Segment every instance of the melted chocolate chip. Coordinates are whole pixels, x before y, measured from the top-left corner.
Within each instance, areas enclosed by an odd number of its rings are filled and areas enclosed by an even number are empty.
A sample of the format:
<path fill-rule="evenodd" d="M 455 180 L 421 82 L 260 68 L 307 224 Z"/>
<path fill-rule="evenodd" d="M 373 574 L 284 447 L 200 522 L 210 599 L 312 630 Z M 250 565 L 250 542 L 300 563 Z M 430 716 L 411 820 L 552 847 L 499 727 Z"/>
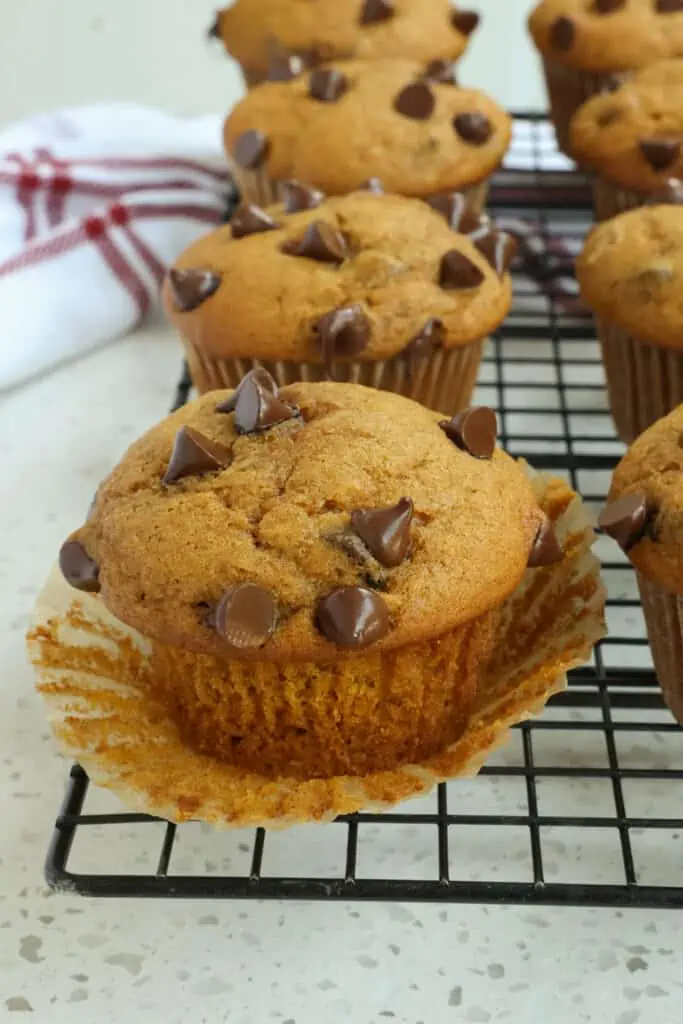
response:
<path fill-rule="evenodd" d="M 359 186 L 359 191 L 367 191 L 377 195 L 381 195 L 385 193 L 384 187 L 382 181 L 377 177 L 371 177 Z"/>
<path fill-rule="evenodd" d="M 660 14 L 674 13 L 683 11 L 683 0 L 656 0 L 656 12 Z"/>
<path fill-rule="evenodd" d="M 223 595 L 217 607 L 213 618 L 216 631 L 230 646 L 239 650 L 257 649 L 263 647 L 273 634 L 278 623 L 278 611 L 275 599 L 271 592 L 254 584 L 244 583 L 230 588 Z"/>
<path fill-rule="evenodd" d="M 452 13 L 451 18 L 451 23 L 456 30 L 467 36 L 471 35 L 476 29 L 481 21 L 480 16 L 477 12 L 468 10 L 457 10 Z"/>
<path fill-rule="evenodd" d="M 408 498 L 403 498 L 393 507 L 374 509 L 358 509 L 351 514 L 351 525 L 373 555 L 384 567 L 393 568 L 401 564 L 410 552 L 411 546 L 411 526 L 414 510 L 413 501 Z"/>
<path fill-rule="evenodd" d="M 415 82 L 404 87 L 394 100 L 394 109 L 400 114 L 408 118 L 416 120 L 426 120 L 432 115 L 435 104 L 435 100 L 433 92 L 425 82 Z"/>
<path fill-rule="evenodd" d="M 484 280 L 484 273 L 463 252 L 453 248 L 442 257 L 439 274 L 439 285 L 446 290 L 457 290 L 478 287 Z"/>
<path fill-rule="evenodd" d="M 667 139 L 652 139 L 641 139 L 639 144 L 641 152 L 654 171 L 663 171 L 678 159 L 681 149 L 681 140 L 673 138 Z"/>
<path fill-rule="evenodd" d="M 423 77 L 425 81 L 441 84 L 457 85 L 455 66 L 452 61 L 441 59 L 437 59 L 431 61 L 426 68 Z"/>
<path fill-rule="evenodd" d="M 185 477 L 200 475 L 223 468 L 230 463 L 231 453 L 228 448 L 207 438 L 189 426 L 183 426 L 176 435 L 174 445 L 167 469 L 162 481 L 163 485 L 170 485 Z"/>
<path fill-rule="evenodd" d="M 491 459 L 495 450 L 497 435 L 497 419 L 494 411 L 487 407 L 471 407 L 454 416 L 451 420 L 441 422 L 440 425 L 446 434 L 458 447 L 479 459 Z"/>
<path fill-rule="evenodd" d="M 594 0 L 593 9 L 597 14 L 609 14 L 621 9 L 625 6 L 627 0 Z"/>
<path fill-rule="evenodd" d="M 637 491 L 625 495 L 606 505 L 598 519 L 598 524 L 601 530 L 615 540 L 626 553 L 643 538 L 648 522 L 650 512 L 645 492 Z"/>
<path fill-rule="evenodd" d="M 393 17 L 395 13 L 394 5 L 392 0 L 365 0 L 360 17 L 360 24 L 365 25 L 381 22 L 389 19 Z"/>
<path fill-rule="evenodd" d="M 267 80 L 272 81 L 290 81 L 302 74 L 305 68 L 305 64 L 303 60 L 299 55 L 292 53 L 283 53 L 272 58 L 269 64 L 267 76 Z"/>
<path fill-rule="evenodd" d="M 490 120 L 484 114 L 477 112 L 459 114 L 454 118 L 453 125 L 458 135 L 467 143 L 478 146 L 486 144 L 491 137 L 493 130 Z"/>
<path fill-rule="evenodd" d="M 235 410 L 240 392 L 244 385 L 246 380 L 250 378 L 257 380 L 262 389 L 269 392 L 274 395 L 278 395 L 278 389 L 275 381 L 269 372 L 264 367 L 256 367 L 243 378 L 228 399 L 216 406 L 216 412 L 221 413 L 230 413 Z"/>
<path fill-rule="evenodd" d="M 342 647 L 355 649 L 365 647 L 381 639 L 390 631 L 390 617 L 386 603 L 379 595 L 363 587 L 344 587 L 333 591 L 318 603 L 316 615 L 316 624 L 321 633 L 330 641 Z"/>
<path fill-rule="evenodd" d="M 489 226 L 480 234 L 472 236 L 477 249 L 482 253 L 499 276 L 503 275 L 510 267 L 518 248 L 518 244 L 515 238 L 507 233 L 498 231 Z"/>
<path fill-rule="evenodd" d="M 560 16 L 550 25 L 549 38 L 550 45 L 555 49 L 561 51 L 566 51 L 570 49 L 573 44 L 575 37 L 575 26 L 573 21 L 569 18 L 565 16 Z"/>
<path fill-rule="evenodd" d="M 344 357 L 356 355 L 367 347 L 370 338 L 371 328 L 370 323 L 359 303 L 332 310 L 319 319 L 314 328 L 324 358 L 328 363 L 339 356 Z"/>
<path fill-rule="evenodd" d="M 529 568 L 545 567 L 563 560 L 564 553 L 559 542 L 552 523 L 545 517 L 538 531 L 529 555 L 528 564 Z"/>
<path fill-rule="evenodd" d="M 281 182 L 280 187 L 280 196 L 286 213 L 290 214 L 318 207 L 325 200 L 325 194 L 321 191 L 293 179 Z"/>
<path fill-rule="evenodd" d="M 410 357 L 419 358 L 426 355 L 431 354 L 434 350 L 442 345 L 445 339 L 445 331 L 443 323 L 439 318 L 429 318 L 420 331 L 413 337 L 404 350 L 404 354 Z"/>
<path fill-rule="evenodd" d="M 89 557 L 81 543 L 77 541 L 67 541 L 62 545 L 59 555 L 59 565 L 63 576 L 67 583 L 76 589 L 87 592 L 99 592 L 100 588 L 99 577 L 99 566 Z"/>
<path fill-rule="evenodd" d="M 234 149 L 234 157 L 238 164 L 247 169 L 253 170 L 260 166 L 265 160 L 268 154 L 270 144 L 267 137 L 261 132 L 256 130 L 248 130 L 240 135 L 236 141 Z"/>
<path fill-rule="evenodd" d="M 267 380 L 263 375 L 263 371 L 255 370 L 246 375 L 234 395 L 235 430 L 241 434 L 247 434 L 264 431 L 298 416 L 299 412 L 297 408 L 283 401 L 278 397 L 277 388 L 273 388 L 272 379 L 269 374 Z M 227 411 L 219 406 L 216 411 Z"/>
<path fill-rule="evenodd" d="M 207 31 L 207 35 L 208 39 L 221 39 L 221 11 L 216 11 L 214 18 Z"/>
<path fill-rule="evenodd" d="M 255 204 L 243 203 L 238 208 L 232 217 L 230 223 L 233 238 L 237 239 L 254 234 L 261 233 L 277 229 L 280 225 L 264 210 Z"/>
<path fill-rule="evenodd" d="M 331 225 L 324 221 L 314 221 L 308 227 L 302 238 L 297 241 L 285 243 L 282 248 L 284 252 L 290 255 L 309 258 L 319 262 L 323 262 L 341 265 L 350 255 L 344 236 Z"/>
<path fill-rule="evenodd" d="M 336 102 L 348 89 L 349 83 L 345 75 L 339 70 L 330 68 L 326 69 L 321 68 L 313 71 L 309 79 L 309 93 L 310 97 L 321 102 Z"/>
<path fill-rule="evenodd" d="M 197 268 L 183 269 L 172 269 L 168 272 L 168 278 L 175 305 L 179 312 L 188 312 L 194 310 L 214 294 L 220 285 L 221 279 L 219 275 L 210 270 Z"/>

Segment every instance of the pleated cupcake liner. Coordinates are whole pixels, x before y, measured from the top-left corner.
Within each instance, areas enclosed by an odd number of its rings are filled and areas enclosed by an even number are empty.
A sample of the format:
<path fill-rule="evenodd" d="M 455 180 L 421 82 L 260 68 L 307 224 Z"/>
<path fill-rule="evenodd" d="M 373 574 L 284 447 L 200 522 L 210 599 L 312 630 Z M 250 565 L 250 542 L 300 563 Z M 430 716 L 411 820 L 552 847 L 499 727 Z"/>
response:
<path fill-rule="evenodd" d="M 639 571 L 637 578 L 653 661 L 665 702 L 679 723 L 683 725 L 683 599 L 649 580 Z"/>
<path fill-rule="evenodd" d="M 648 194 L 634 191 L 617 186 L 598 176 L 592 181 L 593 200 L 595 213 L 597 221 L 604 221 L 626 211 L 642 207 L 647 204 L 649 198 Z"/>
<path fill-rule="evenodd" d="M 606 90 L 629 77 L 629 73 L 600 73 L 586 72 L 566 67 L 551 58 L 544 57 L 542 61 L 549 103 L 551 120 L 554 126 L 559 149 L 568 156 L 572 157 L 569 127 L 572 118 L 580 106 L 591 97 Z"/>

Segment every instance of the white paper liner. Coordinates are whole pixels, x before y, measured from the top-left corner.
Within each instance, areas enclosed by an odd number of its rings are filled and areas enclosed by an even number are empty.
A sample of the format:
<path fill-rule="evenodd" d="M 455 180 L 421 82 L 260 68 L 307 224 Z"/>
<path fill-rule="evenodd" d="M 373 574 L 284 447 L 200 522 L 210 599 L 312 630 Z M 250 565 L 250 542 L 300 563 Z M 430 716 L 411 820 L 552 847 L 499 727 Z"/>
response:
<path fill-rule="evenodd" d="M 593 95 L 603 92 L 615 82 L 622 82 L 630 76 L 631 72 L 611 73 L 600 73 L 586 72 L 566 67 L 557 61 L 550 58 L 542 58 L 552 122 L 554 126 L 559 149 L 571 158 L 569 126 L 572 118 L 580 106 Z"/>
<path fill-rule="evenodd" d="M 367 809 L 379 810 L 420 795 L 450 777 L 475 775 L 490 752 L 506 742 L 511 726 L 540 713 L 549 698 L 566 687 L 566 671 L 586 661 L 595 643 L 604 635 L 604 589 L 599 576 L 599 563 L 591 551 L 594 535 L 587 511 L 565 482 L 529 472 L 540 504 L 553 521 L 566 555 L 562 563 L 528 572 L 519 588 L 503 605 L 499 637 L 478 707 L 464 736 L 441 753 L 424 762 L 364 776 L 310 780 L 269 779 L 198 753 L 183 740 L 173 719 L 145 688 L 145 664 L 152 644 L 109 614 L 97 597 L 75 593 L 54 569 L 38 601 L 35 626 L 29 635 L 29 650 L 36 672 L 36 685 L 46 701 L 50 726 L 63 751 L 84 766 L 93 782 L 111 789 L 131 808 L 176 822 L 198 819 L 219 827 L 261 826 L 280 828 L 307 821 L 328 821 L 341 814 Z M 94 671 L 92 661 L 106 658 L 107 675 Z"/>

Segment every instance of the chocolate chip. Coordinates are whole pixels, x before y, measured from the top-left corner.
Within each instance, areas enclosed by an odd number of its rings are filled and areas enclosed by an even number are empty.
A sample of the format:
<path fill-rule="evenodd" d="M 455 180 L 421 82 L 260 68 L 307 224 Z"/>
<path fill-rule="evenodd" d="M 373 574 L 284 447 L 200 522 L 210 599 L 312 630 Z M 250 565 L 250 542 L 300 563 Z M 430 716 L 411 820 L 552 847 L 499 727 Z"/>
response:
<path fill-rule="evenodd" d="M 308 227 L 300 240 L 286 243 L 282 246 L 282 250 L 289 255 L 309 258 L 317 261 L 339 265 L 343 263 L 350 255 L 346 242 L 342 234 L 325 221 L 314 221 Z"/>
<path fill-rule="evenodd" d="M 442 345 L 445 339 L 445 331 L 443 323 L 439 318 L 429 318 L 420 331 L 413 337 L 404 350 L 404 355 L 417 358 L 429 354 Z"/>
<path fill-rule="evenodd" d="M 360 24 L 365 25 L 381 22 L 389 19 L 394 16 L 395 12 L 394 6 L 392 0 L 365 0 L 360 17 Z"/>
<path fill-rule="evenodd" d="M 234 395 L 235 430 L 241 434 L 247 434 L 264 431 L 286 421 L 297 417 L 299 413 L 297 408 L 281 400 L 270 376 L 266 379 L 262 370 L 254 370 L 244 377 Z M 219 406 L 216 411 L 222 412 L 227 410 Z"/>
<path fill-rule="evenodd" d="M 482 253 L 499 276 L 503 275 L 510 267 L 518 248 L 518 244 L 515 237 L 490 227 L 485 229 L 481 235 L 477 234 L 472 236 L 477 249 Z"/>
<path fill-rule="evenodd" d="M 99 577 L 99 567 L 87 554 L 81 543 L 77 541 L 67 541 L 62 545 L 59 555 L 59 564 L 61 572 L 68 584 L 79 590 L 87 592 L 99 592 L 100 588 Z"/>
<path fill-rule="evenodd" d="M 455 66 L 452 61 L 441 59 L 437 59 L 431 61 L 426 68 L 423 77 L 425 81 L 441 84 L 457 85 Z"/>
<path fill-rule="evenodd" d="M 230 646 L 239 650 L 257 649 L 263 647 L 273 634 L 278 623 L 278 611 L 275 599 L 271 592 L 259 586 L 247 582 L 230 588 L 223 595 L 215 611 L 214 622 L 216 631 Z"/>
<path fill-rule="evenodd" d="M 491 137 L 493 130 L 490 120 L 484 114 L 477 112 L 459 114 L 454 119 L 453 124 L 457 133 L 464 141 L 477 146 L 486 144 Z"/>
<path fill-rule="evenodd" d="M 641 139 L 639 144 L 641 152 L 654 171 L 661 171 L 669 167 L 680 156 L 681 144 L 680 139 L 650 138 L 652 139 Z"/>
<path fill-rule="evenodd" d="M 621 118 L 623 114 L 622 109 L 615 104 L 606 107 L 596 115 L 596 122 L 599 127 L 606 127 Z"/>
<path fill-rule="evenodd" d="M 321 102 L 336 102 L 347 90 L 349 86 L 347 78 L 341 71 L 332 68 L 313 70 L 309 79 L 309 96 Z"/>
<path fill-rule="evenodd" d="M 207 30 L 207 37 L 210 39 L 221 39 L 221 11 L 216 11 L 213 22 L 212 22 Z"/>
<path fill-rule="evenodd" d="M 261 132 L 257 130 L 248 130 L 240 135 L 236 141 L 234 151 L 235 159 L 240 166 L 252 170 L 260 166 L 266 159 L 270 146 L 268 138 Z"/>
<path fill-rule="evenodd" d="M 267 81 L 279 81 L 283 82 L 290 81 L 302 74 L 305 68 L 305 64 L 301 57 L 296 54 L 290 53 L 289 54 L 283 53 L 271 59 L 268 69 L 267 76 Z"/>
<path fill-rule="evenodd" d="M 362 648 L 379 640 L 390 631 L 390 617 L 386 603 L 379 595 L 363 587 L 344 587 L 333 591 L 318 603 L 316 614 L 316 626 L 327 639 L 341 647 L 352 648 Z"/>
<path fill-rule="evenodd" d="M 457 10 L 452 13 L 451 18 L 451 23 L 456 30 L 467 36 L 473 33 L 480 23 L 480 16 L 477 12 L 468 10 Z"/>
<path fill-rule="evenodd" d="M 237 239 L 247 236 L 277 229 L 280 225 L 264 210 L 255 204 L 243 203 L 237 209 L 230 221 L 232 236 Z"/>
<path fill-rule="evenodd" d="M 404 87 L 394 100 L 394 109 L 403 116 L 416 120 L 426 120 L 432 115 L 435 105 L 435 100 L 433 92 L 425 82 L 415 82 Z"/>
<path fill-rule="evenodd" d="M 207 438 L 189 426 L 183 426 L 176 435 L 174 445 L 167 469 L 162 481 L 163 485 L 170 485 L 185 477 L 205 474 L 223 468 L 229 464 L 231 459 L 230 449 Z"/>
<path fill-rule="evenodd" d="M 371 177 L 359 186 L 359 191 L 367 191 L 379 195 L 386 193 L 382 182 L 378 177 Z"/>
<path fill-rule="evenodd" d="M 656 0 L 656 12 L 661 14 L 664 13 L 674 13 L 683 11 L 683 0 Z"/>
<path fill-rule="evenodd" d="M 318 207 L 325 199 L 325 194 L 321 191 L 293 179 L 280 182 L 280 196 L 286 213 L 291 214 Z"/>
<path fill-rule="evenodd" d="M 461 251 L 454 249 L 448 252 L 442 257 L 439 274 L 439 283 L 442 288 L 449 290 L 469 289 L 479 286 L 484 280 L 485 276 L 481 269 L 477 266 Z"/>
<path fill-rule="evenodd" d="M 676 178 L 669 178 L 663 186 L 649 197 L 646 201 L 646 205 L 679 205 L 683 204 L 683 182 Z"/>
<path fill-rule="evenodd" d="M 647 525 L 649 513 L 647 498 L 644 492 L 636 491 L 625 495 L 606 505 L 598 519 L 598 525 L 602 531 L 617 541 L 620 546 L 626 553 L 643 538 Z"/>
<path fill-rule="evenodd" d="M 544 517 L 531 549 L 527 565 L 530 568 L 545 567 L 563 560 L 564 554 L 552 524 L 547 517 Z"/>
<path fill-rule="evenodd" d="M 171 269 L 168 274 L 168 278 L 177 311 L 186 312 L 194 310 L 210 297 L 218 288 L 221 282 L 220 276 L 212 271 L 207 269 L 192 268 L 188 269 Z"/>
<path fill-rule="evenodd" d="M 626 0 L 594 0 L 593 9 L 597 14 L 607 14 L 621 9 L 625 6 Z"/>
<path fill-rule="evenodd" d="M 339 356 L 346 357 L 358 354 L 367 347 L 370 338 L 371 328 L 370 323 L 359 303 L 334 309 L 318 320 L 314 327 L 323 356 L 328 362 Z"/>
<path fill-rule="evenodd" d="M 250 378 L 256 379 L 259 383 L 262 389 L 269 392 L 274 395 L 278 395 L 278 388 L 276 382 L 268 371 L 262 367 L 255 367 L 241 380 L 238 386 L 233 392 L 228 399 L 216 406 L 215 411 L 221 413 L 230 413 L 235 410 L 238 398 L 241 390 L 246 380 Z"/>
<path fill-rule="evenodd" d="M 448 437 L 460 448 L 476 458 L 485 459 L 490 459 L 495 451 L 497 436 L 497 421 L 495 412 L 487 407 L 471 407 L 454 416 L 451 420 L 441 422 L 440 425 Z"/>
<path fill-rule="evenodd" d="M 354 510 L 351 515 L 351 525 L 380 564 L 388 568 L 396 567 L 404 561 L 411 549 L 411 526 L 414 510 L 413 501 L 408 498 L 403 498 L 396 505 L 386 508 Z"/>
<path fill-rule="evenodd" d="M 549 36 L 550 45 L 556 50 L 565 51 L 571 48 L 575 37 L 575 26 L 573 21 L 569 17 L 561 16 L 554 20 L 550 27 Z"/>

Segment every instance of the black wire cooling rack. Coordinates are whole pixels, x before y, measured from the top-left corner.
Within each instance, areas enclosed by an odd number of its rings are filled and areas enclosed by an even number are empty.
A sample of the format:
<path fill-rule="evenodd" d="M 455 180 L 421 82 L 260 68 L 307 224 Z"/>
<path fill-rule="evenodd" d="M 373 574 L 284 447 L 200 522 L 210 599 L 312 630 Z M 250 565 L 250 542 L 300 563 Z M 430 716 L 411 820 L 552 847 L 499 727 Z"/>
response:
<path fill-rule="evenodd" d="M 73 766 L 47 859 L 46 876 L 52 887 L 98 896 L 375 900 L 683 907 L 682 804 L 683 735 L 664 708 L 652 668 L 632 569 L 610 541 L 600 538 L 597 547 L 609 592 L 609 636 L 595 649 L 592 664 L 572 673 L 568 691 L 554 698 L 541 718 L 515 729 L 510 745 L 493 755 L 477 779 L 443 784 L 432 794 L 387 813 L 350 815 L 328 825 L 301 826 L 284 832 L 244 831 L 218 832 L 196 822 L 178 827 L 144 815 L 127 813 L 112 795 L 91 785 L 83 769 Z M 596 508 L 603 502 L 612 469 L 623 450 L 613 431 L 592 323 L 577 307 L 570 259 L 592 220 L 587 183 L 576 173 L 548 171 L 558 161 L 547 125 L 530 117 L 518 121 L 513 156 L 527 170 L 503 172 L 496 181 L 491 205 L 523 235 L 524 266 L 515 274 L 515 309 L 490 346 L 483 365 L 478 400 L 497 407 L 504 447 L 538 467 L 562 475 Z M 176 404 L 186 402 L 191 385 L 185 371 L 177 389 Z"/>

